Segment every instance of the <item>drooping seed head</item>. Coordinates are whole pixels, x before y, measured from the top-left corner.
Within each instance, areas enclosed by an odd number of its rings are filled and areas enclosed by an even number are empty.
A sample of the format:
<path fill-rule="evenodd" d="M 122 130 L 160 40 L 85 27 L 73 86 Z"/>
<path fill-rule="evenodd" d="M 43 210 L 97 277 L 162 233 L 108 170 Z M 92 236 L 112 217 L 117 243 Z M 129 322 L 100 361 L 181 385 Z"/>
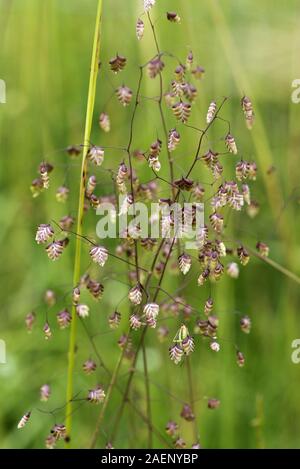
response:
<path fill-rule="evenodd" d="M 31 414 L 30 410 L 29 412 L 25 413 L 20 420 L 17 426 L 18 429 L 20 429 L 24 427 L 28 422 L 30 418 Z"/>
<path fill-rule="evenodd" d="M 51 393 L 51 389 L 49 385 L 47 384 L 45 384 L 41 386 L 40 391 L 40 400 L 44 402 L 48 401 L 50 397 Z"/>
<path fill-rule="evenodd" d="M 93 389 L 89 390 L 87 399 L 90 403 L 97 404 L 98 404 L 104 401 L 105 397 L 105 393 L 103 388 L 101 387 L 103 386 L 98 385 Z"/>
<path fill-rule="evenodd" d="M 117 54 L 116 57 L 112 58 L 109 62 L 111 70 L 116 74 L 120 71 L 123 70 L 126 65 L 127 59 L 123 56 L 121 56 Z"/>
<path fill-rule="evenodd" d="M 208 401 L 208 408 L 211 409 L 217 409 L 220 405 L 220 400 L 215 398 L 209 398 Z"/>
<path fill-rule="evenodd" d="M 109 327 L 112 329 L 116 329 L 119 327 L 121 320 L 121 312 L 120 314 L 117 310 L 110 315 L 108 319 Z"/>
<path fill-rule="evenodd" d="M 177 344 L 173 344 L 169 349 L 169 355 L 171 360 L 174 361 L 175 364 L 179 364 L 181 361 L 184 354 L 183 350 L 181 346 Z"/>
<path fill-rule="evenodd" d="M 195 416 L 190 405 L 188 404 L 184 404 L 180 414 L 180 416 L 184 419 L 189 422 L 195 420 Z"/>
<path fill-rule="evenodd" d="M 240 325 L 241 329 L 244 333 L 249 334 L 251 329 L 251 319 L 247 316 L 243 316 L 240 321 Z"/>
<path fill-rule="evenodd" d="M 185 275 L 189 272 L 190 269 L 192 264 L 192 260 L 191 256 L 186 253 L 184 253 L 180 255 L 178 259 L 178 265 L 181 272 Z"/>
<path fill-rule="evenodd" d="M 102 267 L 104 266 L 108 258 L 108 252 L 106 248 L 102 246 L 95 246 L 91 248 L 89 253 L 93 261 L 98 264 Z"/>
<path fill-rule="evenodd" d="M 76 311 L 77 315 L 81 318 L 85 318 L 89 316 L 89 309 L 88 305 L 84 304 L 78 304 L 76 307 Z"/>
<path fill-rule="evenodd" d="M 180 23 L 181 18 L 180 17 L 176 12 L 168 12 L 166 13 L 168 21 L 176 23 Z"/>
<path fill-rule="evenodd" d="M 91 162 L 96 166 L 101 166 L 104 160 L 104 153 L 105 153 L 103 148 L 99 146 L 91 146 L 88 152 L 88 157 Z"/>
<path fill-rule="evenodd" d="M 88 375 L 92 373 L 96 370 L 97 366 L 95 362 L 91 359 L 89 359 L 85 361 L 82 366 L 84 372 Z"/>
<path fill-rule="evenodd" d="M 132 97 L 133 94 L 131 90 L 127 86 L 123 85 L 119 87 L 118 87 L 116 91 L 117 97 L 120 103 L 124 106 L 126 106 L 130 104 Z"/>
<path fill-rule="evenodd" d="M 206 121 L 209 125 L 212 122 L 215 116 L 217 108 L 216 102 L 214 101 L 213 100 L 210 104 L 207 112 Z"/>
<path fill-rule="evenodd" d="M 70 190 L 66 186 L 62 186 L 58 188 L 56 192 L 56 199 L 58 202 L 65 203 L 67 200 L 68 199 Z"/>
<path fill-rule="evenodd" d="M 138 40 L 140 40 L 142 39 L 144 35 L 144 31 L 145 27 L 144 23 L 139 17 L 136 24 L 136 35 Z"/>
<path fill-rule="evenodd" d="M 70 325 L 72 318 L 72 317 L 68 310 L 66 309 L 64 309 L 57 313 L 57 322 L 60 329 L 64 329 Z"/>
<path fill-rule="evenodd" d="M 27 314 L 25 318 L 25 324 L 28 332 L 32 332 L 32 329 L 34 324 L 36 320 L 36 316 L 34 312 L 31 312 Z"/>
<path fill-rule="evenodd" d="M 135 305 L 139 305 L 142 301 L 142 289 L 140 284 L 139 283 L 130 289 L 130 290 L 128 294 L 128 297 L 131 302 Z"/>
<path fill-rule="evenodd" d="M 38 244 L 45 243 L 50 239 L 52 238 L 54 234 L 54 230 L 50 224 L 40 224 L 38 227 L 36 234 L 35 239 Z"/>
<path fill-rule="evenodd" d="M 108 113 L 102 112 L 99 117 L 99 125 L 102 130 L 107 133 L 110 132 L 111 127 L 109 115 L 107 114 Z"/>

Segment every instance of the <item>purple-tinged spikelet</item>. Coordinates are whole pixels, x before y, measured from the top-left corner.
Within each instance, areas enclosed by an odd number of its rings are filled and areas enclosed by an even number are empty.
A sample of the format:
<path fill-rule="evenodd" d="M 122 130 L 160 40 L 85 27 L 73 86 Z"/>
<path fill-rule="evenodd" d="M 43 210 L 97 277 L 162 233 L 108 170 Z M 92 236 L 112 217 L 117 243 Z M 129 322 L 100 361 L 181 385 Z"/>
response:
<path fill-rule="evenodd" d="M 31 414 L 31 412 L 28 412 L 24 414 L 20 420 L 17 426 L 18 429 L 20 429 L 24 427 L 28 422 L 30 418 Z"/>
<path fill-rule="evenodd" d="M 115 73 L 117 73 L 122 70 L 123 70 L 126 65 L 127 59 L 124 57 L 117 54 L 116 57 L 112 58 L 109 62 L 111 70 Z"/>
<path fill-rule="evenodd" d="M 105 398 L 105 393 L 103 389 L 100 385 L 98 385 L 93 389 L 89 390 L 87 400 L 91 403 L 97 404 L 103 402 Z"/>
<path fill-rule="evenodd" d="M 93 261 L 98 264 L 102 267 L 104 266 L 108 258 L 108 252 L 106 248 L 102 246 L 95 246 L 91 248 L 89 253 Z"/>

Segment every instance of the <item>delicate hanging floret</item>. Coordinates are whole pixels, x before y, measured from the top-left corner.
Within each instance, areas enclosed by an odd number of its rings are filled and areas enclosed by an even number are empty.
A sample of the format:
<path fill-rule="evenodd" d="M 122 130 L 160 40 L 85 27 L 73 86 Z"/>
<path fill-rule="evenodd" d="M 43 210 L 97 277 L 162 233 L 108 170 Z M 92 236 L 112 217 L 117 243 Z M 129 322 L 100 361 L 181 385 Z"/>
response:
<path fill-rule="evenodd" d="M 116 91 L 117 97 L 120 102 L 123 106 L 126 106 L 130 104 L 132 97 L 133 93 L 132 93 L 131 89 L 124 85 L 123 85 L 119 87 L 118 87 Z"/>
<path fill-rule="evenodd" d="M 51 238 L 52 238 L 54 234 L 54 230 L 50 224 L 40 224 L 37 230 L 35 239 L 38 244 L 45 243 Z"/>
<path fill-rule="evenodd" d="M 228 133 L 225 138 L 225 143 L 228 150 L 230 152 L 234 154 L 238 154 L 237 147 L 234 137 L 230 134 Z"/>
<path fill-rule="evenodd" d="M 205 315 L 210 315 L 213 309 L 213 305 L 214 303 L 212 298 L 208 298 L 205 303 L 204 310 Z"/>
<path fill-rule="evenodd" d="M 39 169 L 41 179 L 43 186 L 44 189 L 48 189 L 50 184 L 49 173 L 53 170 L 53 166 L 51 164 L 43 162 L 43 163 L 40 164 Z"/>
<path fill-rule="evenodd" d="M 166 426 L 165 429 L 167 434 L 172 437 L 176 436 L 176 435 L 178 431 L 178 425 L 177 423 L 173 421 L 169 421 Z"/>
<path fill-rule="evenodd" d="M 212 351 L 217 352 L 219 352 L 220 348 L 220 344 L 218 342 L 214 341 L 210 343 L 210 347 Z"/>
<path fill-rule="evenodd" d="M 189 72 L 190 71 L 193 64 L 193 53 L 194 52 L 190 51 L 187 56 L 186 61 L 186 68 Z"/>
<path fill-rule="evenodd" d="M 93 175 L 91 175 L 88 179 L 86 186 L 86 197 L 89 198 L 90 198 L 96 188 L 97 184 L 97 181 L 95 176 Z"/>
<path fill-rule="evenodd" d="M 157 139 L 154 143 L 153 142 L 150 148 L 149 155 L 148 163 L 149 161 L 149 167 L 158 172 L 160 170 L 161 166 L 161 165 L 158 158 L 161 150 L 162 144 L 161 140 Z"/>
<path fill-rule="evenodd" d="M 245 202 L 246 202 L 249 206 L 251 202 L 250 193 L 250 189 L 248 185 L 247 184 L 243 184 L 242 187 L 242 195 Z"/>
<path fill-rule="evenodd" d="M 41 178 L 37 178 L 32 181 L 30 188 L 33 198 L 34 198 L 38 197 L 43 190 L 43 182 Z"/>
<path fill-rule="evenodd" d="M 242 160 L 236 164 L 235 173 L 236 171 L 236 178 L 240 181 L 247 178 L 249 174 L 249 163 L 245 161 Z"/>
<path fill-rule="evenodd" d="M 147 67 L 148 74 L 150 78 L 154 79 L 157 75 L 161 73 L 164 68 L 165 64 L 164 63 L 160 58 L 159 56 L 150 61 Z"/>
<path fill-rule="evenodd" d="M 27 314 L 25 318 L 25 323 L 27 330 L 29 333 L 33 331 L 32 330 L 34 323 L 36 320 L 36 316 L 34 312 L 31 312 Z"/>
<path fill-rule="evenodd" d="M 262 242 L 259 242 L 256 244 L 256 248 L 260 255 L 264 257 L 268 257 L 269 255 L 269 247 L 266 243 Z"/>
<path fill-rule="evenodd" d="M 45 440 L 45 447 L 48 449 L 54 449 L 56 444 L 56 440 L 57 441 L 54 435 L 51 434 L 47 436 Z"/>
<path fill-rule="evenodd" d="M 128 296 L 129 299 L 133 304 L 138 305 L 142 302 L 142 288 L 140 284 L 139 283 L 130 289 Z"/>
<path fill-rule="evenodd" d="M 189 422 L 195 420 L 195 416 L 190 405 L 185 403 L 181 411 L 180 416 L 184 419 Z"/>
<path fill-rule="evenodd" d="M 50 259 L 54 261 L 58 259 L 61 255 L 64 249 L 64 242 L 60 240 L 61 241 L 55 241 L 55 240 L 47 246 L 46 249 L 47 254 L 49 258 Z"/>
<path fill-rule="evenodd" d="M 247 316 L 243 316 L 240 321 L 240 325 L 241 329 L 244 333 L 249 334 L 251 329 L 251 321 L 249 317 Z"/>
<path fill-rule="evenodd" d="M 257 170 L 257 166 L 255 162 L 250 162 L 249 165 L 249 179 L 254 181 L 256 180 Z"/>
<path fill-rule="evenodd" d="M 243 367 L 245 363 L 245 358 L 242 352 L 238 351 L 237 351 L 236 355 L 237 363 L 239 367 Z"/>
<path fill-rule="evenodd" d="M 138 40 L 140 40 L 142 39 L 144 35 L 144 31 L 145 27 L 144 23 L 139 17 L 136 24 L 136 35 Z"/>
<path fill-rule="evenodd" d="M 22 417 L 17 426 L 18 429 L 20 429 L 24 427 L 28 422 L 30 418 L 31 414 L 30 410 L 29 412 L 28 412 L 22 416 Z"/>
<path fill-rule="evenodd" d="M 215 101 L 212 101 L 209 106 L 206 118 L 206 121 L 209 125 L 213 120 L 216 113 L 217 107 L 217 106 Z"/>
<path fill-rule="evenodd" d="M 85 361 L 82 366 L 84 372 L 88 375 L 92 373 L 96 370 L 97 366 L 95 362 L 91 359 L 89 359 Z"/>
<path fill-rule="evenodd" d="M 142 326 L 142 322 L 139 317 L 135 314 L 132 314 L 129 319 L 130 327 L 134 330 L 138 330 Z"/>
<path fill-rule="evenodd" d="M 187 335 L 186 338 L 183 339 L 181 343 L 182 348 L 185 354 L 188 355 L 194 351 L 194 340 L 191 336 Z"/>
<path fill-rule="evenodd" d="M 189 83 L 185 83 L 182 85 L 182 89 L 183 93 L 187 100 L 191 102 L 191 103 L 194 102 L 197 97 L 198 91 L 197 93 L 197 89 L 193 84 Z"/>
<path fill-rule="evenodd" d="M 108 252 L 106 248 L 102 246 L 95 246 L 91 248 L 89 253 L 93 261 L 98 264 L 102 267 L 104 266 L 108 258 Z"/>
<path fill-rule="evenodd" d="M 178 259 L 178 263 L 180 271 L 185 275 L 189 272 L 190 269 L 192 264 L 192 260 L 191 256 L 185 253 L 184 253 L 180 255 Z"/>
<path fill-rule="evenodd" d="M 51 389 L 49 385 L 47 384 L 45 384 L 41 386 L 40 391 L 40 400 L 44 402 L 48 401 L 50 397 L 51 393 Z"/>
<path fill-rule="evenodd" d="M 85 304 L 79 304 L 77 305 L 76 306 L 76 310 L 77 314 L 80 318 L 84 318 L 89 316 L 89 307 Z"/>
<path fill-rule="evenodd" d="M 89 390 L 87 400 L 91 403 L 97 404 L 103 402 L 105 398 L 105 393 L 102 387 L 98 385 L 95 389 Z"/>
<path fill-rule="evenodd" d="M 206 269 L 199 275 L 198 280 L 198 285 L 200 286 L 204 285 L 205 281 L 208 279 L 210 272 L 208 269 Z"/>
<path fill-rule="evenodd" d="M 185 66 L 183 65 L 178 65 L 175 70 L 174 72 L 175 78 L 177 84 L 182 85 L 184 84 L 185 72 Z M 174 90 L 175 92 L 175 89 Z"/>
<path fill-rule="evenodd" d="M 110 66 L 111 70 L 115 73 L 117 73 L 122 70 L 123 70 L 126 65 L 127 59 L 124 57 L 117 54 L 116 57 L 115 57 L 109 61 Z"/>
<path fill-rule="evenodd" d="M 239 267 L 237 263 L 233 262 L 232 262 L 228 264 L 226 270 L 227 273 L 230 277 L 235 279 L 239 277 Z"/>
<path fill-rule="evenodd" d="M 215 398 L 212 398 L 208 399 L 208 408 L 213 410 L 218 408 L 220 405 L 220 400 Z"/>
<path fill-rule="evenodd" d="M 128 176 L 128 170 L 125 163 L 123 161 L 119 166 L 117 175 L 116 180 L 116 184 L 119 191 L 119 192 L 124 193 L 128 192 L 127 191 L 125 182 Z"/>
<path fill-rule="evenodd" d="M 119 327 L 121 320 L 121 312 L 120 314 L 117 310 L 110 315 L 108 319 L 109 327 L 112 329 L 116 329 Z"/>
<path fill-rule="evenodd" d="M 156 0 L 144 0 L 144 8 L 145 12 L 151 11 L 150 10 L 155 4 Z"/>
<path fill-rule="evenodd" d="M 252 103 L 250 99 L 246 96 L 244 96 L 241 101 L 241 105 L 245 115 L 246 121 L 247 128 L 251 130 L 253 126 L 254 120 L 254 115 Z"/>
<path fill-rule="evenodd" d="M 88 157 L 91 162 L 97 166 L 101 166 L 104 160 L 104 150 L 102 147 L 96 146 L 91 146 L 88 152 Z"/>
<path fill-rule="evenodd" d="M 67 200 L 68 199 L 70 190 L 65 186 L 61 186 L 57 189 L 56 194 L 56 199 L 58 202 L 65 203 Z"/>
<path fill-rule="evenodd" d="M 181 18 L 180 17 L 176 12 L 167 12 L 166 15 L 167 15 L 167 19 L 171 22 L 180 23 Z"/>
<path fill-rule="evenodd" d="M 209 217 L 211 224 L 213 228 L 217 233 L 221 233 L 223 229 L 224 222 L 224 218 L 223 217 L 220 213 L 214 212 Z"/>
<path fill-rule="evenodd" d="M 57 322 L 58 324 L 61 329 L 64 329 L 70 325 L 72 318 L 72 317 L 68 310 L 66 308 L 58 313 L 57 314 Z"/>
<path fill-rule="evenodd" d="M 103 297 L 102 296 L 104 291 L 104 286 L 100 283 L 96 281 L 89 279 L 87 284 L 86 286 L 89 291 L 96 300 L 98 300 Z"/>
<path fill-rule="evenodd" d="M 149 303 L 145 305 L 143 311 L 145 315 L 147 325 L 153 328 L 157 327 L 156 326 L 157 317 L 159 312 L 159 305 L 155 303 Z"/>
<path fill-rule="evenodd" d="M 50 326 L 48 322 L 47 321 L 44 325 L 43 329 L 44 335 L 46 340 L 50 339 L 52 336 L 52 332 Z"/>
<path fill-rule="evenodd" d="M 237 254 L 239 258 L 241 263 L 243 266 L 247 265 L 250 259 L 250 257 L 248 252 L 243 246 L 239 246 L 241 247 L 237 248 Z"/>
<path fill-rule="evenodd" d="M 46 289 L 44 296 L 44 300 L 47 305 L 47 306 L 52 307 L 56 302 L 56 295 L 54 291 L 49 289 L 47 291 Z"/>
<path fill-rule="evenodd" d="M 51 433 L 56 440 L 63 439 L 65 439 L 66 435 L 66 426 L 63 424 L 55 424 L 51 430 Z"/>
<path fill-rule="evenodd" d="M 200 80 L 202 79 L 204 72 L 205 74 L 205 69 L 203 67 L 199 66 L 196 67 L 196 68 L 192 70 L 192 74 L 194 75 L 195 79 Z"/>
<path fill-rule="evenodd" d="M 170 152 L 175 150 L 178 145 L 180 142 L 180 135 L 175 128 L 169 131 L 168 140 L 168 149 Z"/>
<path fill-rule="evenodd" d="M 185 124 L 190 116 L 191 110 L 191 105 L 188 103 L 186 103 L 181 101 L 176 103 L 172 106 L 172 110 L 175 117 L 179 120 Z"/>
<path fill-rule="evenodd" d="M 122 203 L 120 207 L 119 216 L 124 215 L 125 215 L 128 213 L 129 207 L 133 205 L 133 198 L 132 194 L 126 194 L 123 199 Z"/>
<path fill-rule="evenodd" d="M 181 361 L 184 354 L 183 349 L 177 344 L 175 344 L 169 348 L 169 352 L 170 358 L 175 364 L 179 364 Z"/>
<path fill-rule="evenodd" d="M 110 119 L 108 114 L 104 112 L 102 112 L 99 117 L 99 125 L 102 130 L 107 133 L 109 132 L 111 128 Z"/>
<path fill-rule="evenodd" d="M 63 231 L 69 231 L 72 227 L 74 223 L 74 219 L 72 216 L 68 215 L 66 215 L 61 218 L 59 222 L 59 225 Z"/>

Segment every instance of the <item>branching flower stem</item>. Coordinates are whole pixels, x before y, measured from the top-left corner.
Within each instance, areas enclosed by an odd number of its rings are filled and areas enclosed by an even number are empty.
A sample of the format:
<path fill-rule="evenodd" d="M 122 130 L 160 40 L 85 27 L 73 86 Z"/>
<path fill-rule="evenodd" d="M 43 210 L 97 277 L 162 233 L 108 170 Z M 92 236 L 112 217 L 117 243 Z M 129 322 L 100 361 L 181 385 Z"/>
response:
<path fill-rule="evenodd" d="M 82 163 L 80 177 L 80 184 L 77 219 L 77 227 L 76 231 L 79 236 L 76 238 L 75 257 L 73 279 L 73 286 L 77 285 L 80 277 L 81 257 L 82 231 L 84 207 L 85 190 L 87 175 L 87 157 L 89 146 L 96 91 L 97 75 L 98 75 L 101 38 L 101 27 L 102 5 L 102 0 L 98 0 L 93 46 L 90 74 L 87 104 L 84 138 L 82 156 Z M 72 426 L 72 407 L 73 385 L 73 373 L 75 361 L 75 353 L 77 326 L 76 322 L 77 318 L 75 306 L 72 306 L 72 317 L 69 346 L 68 359 L 67 393 L 66 396 L 67 403 L 66 410 L 66 429 L 68 437 L 70 438 Z"/>

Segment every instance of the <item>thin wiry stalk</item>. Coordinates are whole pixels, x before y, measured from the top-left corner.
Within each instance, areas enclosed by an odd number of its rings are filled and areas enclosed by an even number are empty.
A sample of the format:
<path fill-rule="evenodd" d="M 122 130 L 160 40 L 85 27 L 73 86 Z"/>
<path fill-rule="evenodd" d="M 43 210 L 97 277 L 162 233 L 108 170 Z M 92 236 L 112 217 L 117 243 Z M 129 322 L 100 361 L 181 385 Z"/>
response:
<path fill-rule="evenodd" d="M 98 0 L 93 46 L 89 84 L 86 116 L 84 138 L 84 144 L 82 154 L 82 164 L 80 178 L 80 184 L 77 219 L 77 227 L 76 231 L 79 236 L 76 238 L 75 256 L 73 278 L 73 285 L 76 286 L 80 278 L 81 256 L 81 247 L 82 241 L 81 237 L 83 220 L 85 191 L 87 172 L 87 157 L 89 146 L 93 115 L 95 99 L 97 78 L 99 66 L 98 67 L 100 53 L 101 33 L 102 0 Z M 66 428 L 68 437 L 70 437 L 72 426 L 72 410 L 73 382 L 73 373 L 75 361 L 76 334 L 77 330 L 77 318 L 75 306 L 72 306 L 72 317 L 69 346 L 68 361 L 67 391 L 66 396 L 67 403 L 66 410 Z"/>
<path fill-rule="evenodd" d="M 97 439 L 103 418 L 112 393 L 114 387 L 116 383 L 117 378 L 122 362 L 126 347 L 126 344 L 120 355 L 116 366 L 110 381 L 110 383 L 107 390 L 106 397 L 99 413 L 97 421 L 96 426 L 92 439 L 90 446 L 91 450 L 95 447 L 97 440 Z"/>
<path fill-rule="evenodd" d="M 143 360 L 144 374 L 145 379 L 146 399 L 146 411 L 148 418 L 148 449 L 151 449 L 153 445 L 152 430 L 152 416 L 151 407 L 150 388 L 148 370 L 147 357 L 145 343 L 144 341 L 142 345 L 143 356 Z"/>
<path fill-rule="evenodd" d="M 190 406 L 194 415 L 194 437 L 195 443 L 199 442 L 199 436 L 197 418 L 195 410 L 195 406 L 194 391 L 192 373 L 190 360 L 190 356 L 186 357 L 186 363 L 188 382 L 189 394 Z"/>

